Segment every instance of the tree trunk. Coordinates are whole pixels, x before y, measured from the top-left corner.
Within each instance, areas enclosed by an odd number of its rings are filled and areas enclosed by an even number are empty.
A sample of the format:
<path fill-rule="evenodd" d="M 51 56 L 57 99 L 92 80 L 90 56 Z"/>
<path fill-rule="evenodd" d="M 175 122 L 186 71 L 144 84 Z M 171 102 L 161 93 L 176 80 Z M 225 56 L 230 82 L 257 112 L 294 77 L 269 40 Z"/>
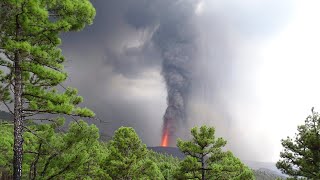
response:
<path fill-rule="evenodd" d="M 14 57 L 14 109 L 14 144 L 13 149 L 14 153 L 13 160 L 13 179 L 16 180 L 20 180 L 22 176 L 22 171 L 23 149 L 23 128 L 22 107 L 22 75 L 21 62 L 20 51 L 18 48 L 15 52 Z M 19 21 L 19 15 L 18 13 L 15 17 L 16 30 L 15 35 L 16 41 L 19 41 L 19 39 L 21 28 Z"/>
<path fill-rule="evenodd" d="M 13 162 L 13 176 L 14 180 L 20 180 L 22 175 L 22 169 L 23 149 L 23 129 L 22 108 L 22 98 L 21 100 L 22 94 L 22 74 L 20 65 L 20 61 L 18 53 L 16 53 L 15 61 L 14 74 L 15 75 L 14 80 L 14 145 L 13 149 L 14 153 Z"/>

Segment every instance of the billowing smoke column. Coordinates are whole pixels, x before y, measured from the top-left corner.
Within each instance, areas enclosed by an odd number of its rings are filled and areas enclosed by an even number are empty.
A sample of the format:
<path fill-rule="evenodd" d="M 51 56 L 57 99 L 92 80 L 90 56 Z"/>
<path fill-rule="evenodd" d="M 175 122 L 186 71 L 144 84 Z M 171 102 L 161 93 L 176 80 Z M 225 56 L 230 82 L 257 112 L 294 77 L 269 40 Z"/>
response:
<path fill-rule="evenodd" d="M 186 110 L 187 102 L 191 84 L 191 77 L 190 66 L 193 59 L 193 55 L 194 49 L 192 42 L 190 38 L 190 34 L 181 30 L 181 28 L 191 28 L 184 24 L 181 27 L 181 23 L 179 27 L 170 25 L 166 25 L 160 26 L 158 31 L 157 31 L 154 39 L 158 46 L 160 47 L 163 59 L 163 66 L 162 73 L 166 83 L 168 96 L 167 97 L 167 102 L 168 106 L 165 113 L 164 118 L 162 143 L 161 146 L 166 146 L 174 144 L 175 138 L 174 139 L 175 133 L 179 127 L 183 126 L 183 123 L 186 119 Z M 171 22 L 173 24 L 179 22 Z"/>
<path fill-rule="evenodd" d="M 191 86 L 191 73 L 192 63 L 195 59 L 195 53 L 196 49 L 194 41 L 195 37 L 190 15 L 192 15 L 193 9 L 192 3 L 176 3 L 175 6 L 172 6 L 166 17 L 162 21 L 158 29 L 153 36 L 153 40 L 160 50 L 163 59 L 162 72 L 166 84 L 168 96 L 167 97 L 167 108 L 163 120 L 164 120 L 163 125 L 161 146 L 166 146 L 175 145 L 176 134 L 185 124 L 187 112 L 186 111 L 189 93 Z M 177 9 L 182 9 L 177 15 Z"/>
<path fill-rule="evenodd" d="M 195 54 L 196 48 L 195 43 L 195 32 L 192 20 L 195 13 L 195 4 L 199 1 L 195 0 L 160 0 L 149 3 L 146 1 L 141 1 L 141 3 L 134 3 L 129 12 L 126 17 L 130 24 L 139 29 L 143 29 L 156 27 L 152 37 L 152 41 L 155 46 L 160 52 L 163 60 L 162 65 L 162 72 L 167 88 L 167 108 L 163 120 L 163 132 L 161 146 L 171 146 L 175 145 L 176 135 L 179 131 L 186 123 L 186 111 L 191 85 L 191 73 L 192 64 L 195 59 Z M 138 20 L 134 17 L 145 17 L 145 21 Z M 145 12 L 141 11 L 141 6 L 145 8 Z"/>

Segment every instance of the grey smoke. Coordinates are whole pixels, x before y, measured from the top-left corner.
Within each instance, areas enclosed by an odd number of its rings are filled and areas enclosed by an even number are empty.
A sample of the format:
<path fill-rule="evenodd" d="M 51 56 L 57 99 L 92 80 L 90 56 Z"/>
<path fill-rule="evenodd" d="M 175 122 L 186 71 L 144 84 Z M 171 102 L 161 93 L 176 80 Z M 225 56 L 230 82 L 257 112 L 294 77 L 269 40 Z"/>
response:
<path fill-rule="evenodd" d="M 174 147 L 176 139 L 180 135 L 178 132 L 187 129 L 187 109 L 192 87 L 193 73 L 195 70 L 194 68 L 198 60 L 197 39 L 198 33 L 196 28 L 195 17 L 195 8 L 198 2 L 195 0 L 190 0 L 188 1 L 150 1 L 142 3 L 144 6 L 139 5 L 139 2 L 129 10 L 125 17 L 128 23 L 138 29 L 155 28 L 151 40 L 159 51 L 162 58 L 162 74 L 166 83 L 167 91 L 167 108 L 163 118 L 163 134 L 169 133 L 169 144 Z M 141 17 L 147 17 L 142 21 L 136 21 L 141 19 Z M 140 7 L 144 7 L 144 10 L 135 7 Z"/>
<path fill-rule="evenodd" d="M 247 23 L 241 25 L 242 17 L 245 21 L 251 22 L 232 11 L 236 8 L 219 8 L 215 11 L 198 16 L 194 13 L 197 0 L 109 0 L 105 1 L 95 0 L 93 2 L 97 10 L 97 15 L 93 26 L 86 28 L 84 32 L 63 35 L 63 47 L 64 53 L 69 61 L 67 66 L 70 76 L 67 84 L 78 88 L 80 95 L 84 96 L 86 106 L 91 108 L 95 111 L 99 118 L 109 123 L 91 122 L 98 125 L 102 134 L 110 136 L 120 126 L 133 126 L 146 144 L 152 146 L 159 145 L 162 131 L 163 119 L 175 119 L 171 131 L 176 132 L 173 138 L 180 137 L 185 138 L 189 128 L 195 125 L 207 124 L 215 126 L 218 132 L 218 136 L 223 136 L 228 139 L 235 153 L 241 157 L 261 158 L 261 154 L 254 143 L 249 145 L 250 139 L 241 138 L 241 133 L 234 131 L 235 127 L 239 124 L 251 123 L 246 119 L 233 116 L 237 111 L 235 107 L 235 97 L 240 96 L 245 105 L 247 99 L 253 99 L 245 88 L 251 79 L 243 76 L 252 66 L 253 62 L 246 60 L 236 61 L 235 55 L 237 51 L 241 51 L 241 39 L 237 33 L 232 30 L 237 28 L 229 24 L 241 26 L 241 30 L 249 33 L 255 30 Z M 276 0 L 273 3 L 267 11 L 278 5 Z"/>
<path fill-rule="evenodd" d="M 218 114 L 222 111 L 226 111 L 219 96 L 226 83 L 232 62 L 228 61 L 229 51 L 228 47 L 224 46 L 225 42 L 223 28 L 214 26 L 211 30 L 217 34 L 210 38 L 212 47 L 217 53 L 213 56 L 203 58 L 198 55 L 201 53 L 198 40 L 209 37 L 199 37 L 200 31 L 196 22 L 195 11 L 196 0 L 182 1 L 163 0 L 151 1 L 136 0 L 127 2 L 111 1 L 107 7 L 104 3 L 96 2 L 98 16 L 93 27 L 88 28 L 86 35 L 70 40 L 66 37 L 66 46 L 76 49 L 77 55 L 66 52 L 71 59 L 89 59 L 79 64 L 74 63 L 71 68 L 81 72 L 91 72 L 89 76 L 76 73 L 78 77 L 71 77 L 71 84 L 79 88 L 80 92 L 89 92 L 84 94 L 88 106 L 92 107 L 103 120 L 112 122 L 108 124 L 100 124 L 104 133 L 112 134 L 113 129 L 121 125 L 134 126 L 148 144 L 156 145 L 160 143 L 161 130 L 163 125 L 162 121 L 164 117 L 164 125 L 171 123 L 169 128 L 173 137 L 170 144 L 174 146 L 175 138 L 184 135 L 180 131 L 187 133 L 190 127 L 204 121 L 212 121 L 209 123 L 225 121 L 224 117 L 207 117 L 203 119 L 193 114 L 208 114 L 204 108 L 202 112 L 191 112 L 194 108 L 189 106 L 194 104 L 187 101 L 197 102 L 200 98 L 207 101 L 209 94 L 215 104 L 214 111 Z M 143 78 L 141 72 L 159 67 L 167 89 L 167 107 L 163 106 L 158 109 L 157 117 L 145 115 L 149 113 L 145 108 L 150 106 L 144 102 L 129 102 L 123 98 L 122 90 L 116 92 L 113 82 L 114 76 L 121 75 L 128 79 Z M 133 47 L 122 46 L 133 36 L 138 36 L 144 34 L 141 38 L 141 45 Z M 217 21 L 201 23 L 208 24 L 212 27 Z M 71 40 L 81 40 L 85 44 Z M 159 133 L 154 134 L 155 128 Z M 113 87 L 104 88 L 103 85 Z M 111 15 L 113 20 L 108 21 Z M 191 117 L 188 123 L 187 116 Z M 83 82 L 87 86 L 81 86 Z M 102 7 L 107 8 L 99 11 Z M 153 126 L 156 121 L 157 125 Z"/>
<path fill-rule="evenodd" d="M 179 14 L 178 18 L 164 18 L 165 22 L 160 22 L 160 26 L 156 32 L 153 39 L 159 48 L 161 52 L 163 60 L 162 69 L 162 73 L 166 82 L 167 92 L 168 93 L 167 102 L 168 106 L 164 115 L 163 134 L 168 133 L 169 135 L 169 144 L 174 146 L 177 138 L 176 132 L 186 128 L 187 109 L 187 104 L 192 83 L 192 64 L 196 59 L 196 54 L 195 35 L 192 24 L 190 21 L 194 12 L 193 4 L 191 3 L 184 9 L 183 13 Z M 178 9 L 180 9 L 179 7 L 171 6 L 171 11 Z M 172 15 L 172 11 L 167 14 L 170 17 L 177 17 Z"/>

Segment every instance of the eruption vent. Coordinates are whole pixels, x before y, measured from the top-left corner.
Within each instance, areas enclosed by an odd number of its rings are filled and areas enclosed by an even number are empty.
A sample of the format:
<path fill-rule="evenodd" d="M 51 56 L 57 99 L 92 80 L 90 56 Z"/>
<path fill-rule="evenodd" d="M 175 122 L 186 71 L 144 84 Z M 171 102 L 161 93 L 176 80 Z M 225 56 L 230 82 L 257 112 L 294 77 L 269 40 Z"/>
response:
<path fill-rule="evenodd" d="M 167 147 L 168 145 L 168 133 L 166 130 L 163 134 L 161 142 L 161 146 L 163 147 Z"/>

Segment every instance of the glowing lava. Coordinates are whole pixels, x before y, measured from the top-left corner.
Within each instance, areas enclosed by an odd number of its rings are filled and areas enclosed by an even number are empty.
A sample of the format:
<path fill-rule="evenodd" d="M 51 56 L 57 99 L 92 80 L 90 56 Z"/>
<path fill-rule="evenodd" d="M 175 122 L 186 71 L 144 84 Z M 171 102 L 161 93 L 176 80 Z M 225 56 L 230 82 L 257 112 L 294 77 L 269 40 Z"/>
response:
<path fill-rule="evenodd" d="M 168 131 L 165 131 L 163 134 L 161 144 L 162 147 L 167 147 L 168 145 Z"/>

